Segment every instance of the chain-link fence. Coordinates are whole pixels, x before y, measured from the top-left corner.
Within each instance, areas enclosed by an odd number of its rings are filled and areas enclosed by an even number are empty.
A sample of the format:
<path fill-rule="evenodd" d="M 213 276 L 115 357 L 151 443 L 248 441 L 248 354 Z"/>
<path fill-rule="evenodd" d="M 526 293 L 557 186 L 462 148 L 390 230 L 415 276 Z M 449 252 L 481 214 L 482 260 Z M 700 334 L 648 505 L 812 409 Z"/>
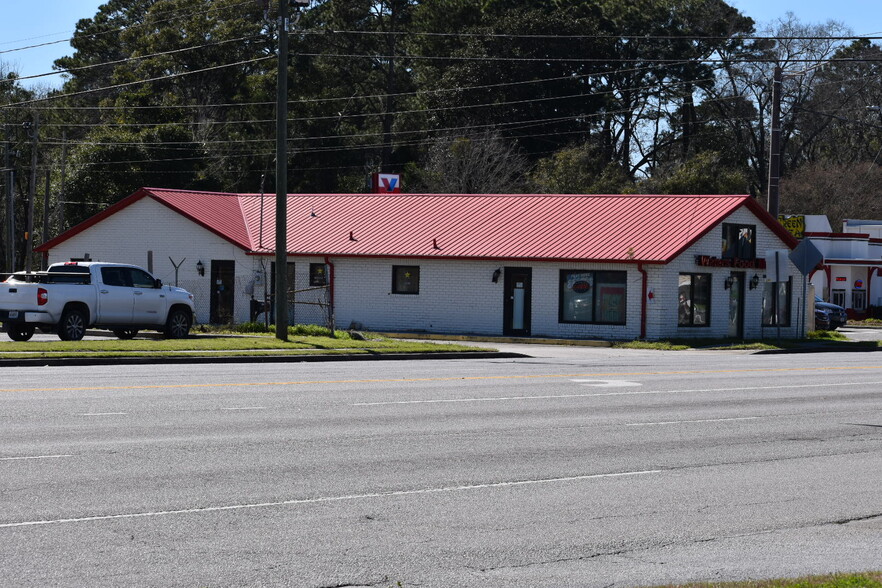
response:
<path fill-rule="evenodd" d="M 179 281 L 178 286 L 193 294 L 197 323 L 210 324 L 238 324 L 246 322 L 273 324 L 275 312 L 273 286 L 256 273 L 252 278 L 237 277 L 230 283 L 212 284 L 208 277 Z M 287 284 L 288 296 L 288 324 L 311 324 L 332 327 L 329 315 L 330 303 L 329 290 L 327 286 L 309 286 L 307 275 L 305 280 L 298 276 Z"/>

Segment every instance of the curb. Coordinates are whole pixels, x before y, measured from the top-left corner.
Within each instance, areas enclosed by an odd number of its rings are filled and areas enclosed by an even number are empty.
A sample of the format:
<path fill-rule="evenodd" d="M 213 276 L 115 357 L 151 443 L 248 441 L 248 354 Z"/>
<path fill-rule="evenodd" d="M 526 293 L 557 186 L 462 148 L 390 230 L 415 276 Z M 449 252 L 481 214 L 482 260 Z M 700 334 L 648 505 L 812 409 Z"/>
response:
<path fill-rule="evenodd" d="M 132 365 L 250 363 L 308 363 L 350 361 L 383 361 L 428 360 L 495 359 L 513 359 L 529 357 L 523 354 L 507 352 L 439 352 L 435 353 L 407 353 L 333 355 L 237 356 L 198 356 L 194 357 L 180 356 L 158 357 L 141 356 L 131 357 L 100 357 L 44 358 L 0 359 L 0 366 L 7 367 L 89 366 L 102 365 Z"/>
<path fill-rule="evenodd" d="M 565 339 L 510 337 L 499 337 L 475 335 L 458 335 L 423 333 L 400 333 L 378 332 L 379 335 L 396 339 L 410 339 L 419 340 L 462 341 L 496 343 L 540 345 L 574 346 L 589 347 L 612 347 L 613 343 L 605 340 L 571 339 Z"/>

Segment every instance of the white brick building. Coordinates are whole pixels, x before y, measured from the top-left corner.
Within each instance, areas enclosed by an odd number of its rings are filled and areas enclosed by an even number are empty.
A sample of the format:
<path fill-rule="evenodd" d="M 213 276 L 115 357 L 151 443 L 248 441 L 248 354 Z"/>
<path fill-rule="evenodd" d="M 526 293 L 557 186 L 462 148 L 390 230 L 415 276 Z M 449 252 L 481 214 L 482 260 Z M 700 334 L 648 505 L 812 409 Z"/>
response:
<path fill-rule="evenodd" d="M 378 331 L 605 339 L 618 340 L 693 337 L 795 337 L 805 329 L 802 277 L 783 255 L 779 284 L 766 280 L 765 257 L 772 250 L 788 252 L 797 242 L 749 196 L 290 195 L 288 203 L 289 322 L 327 325 L 332 315 L 338 328 L 354 327 Z M 240 322 L 265 319 L 260 306 L 273 293 L 274 198 L 249 195 L 143 189 L 38 248 L 52 262 L 77 258 L 142 264 L 166 283 L 177 283 L 197 296 L 197 322 Z"/>

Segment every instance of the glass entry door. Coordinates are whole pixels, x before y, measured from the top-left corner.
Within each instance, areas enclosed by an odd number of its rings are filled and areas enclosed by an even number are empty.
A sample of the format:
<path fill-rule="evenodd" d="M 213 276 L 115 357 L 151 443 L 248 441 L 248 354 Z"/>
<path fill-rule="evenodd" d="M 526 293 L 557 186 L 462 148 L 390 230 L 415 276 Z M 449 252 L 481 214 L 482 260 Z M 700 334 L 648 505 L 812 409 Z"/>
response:
<path fill-rule="evenodd" d="M 729 278 L 730 282 L 729 291 L 729 319 L 728 336 L 734 338 L 743 339 L 744 328 L 744 296 L 745 272 L 731 272 Z"/>
<path fill-rule="evenodd" d="M 505 267 L 504 272 L 504 323 L 503 334 L 510 336 L 529 336 L 531 319 L 531 282 L 532 268 L 521 268 Z"/>

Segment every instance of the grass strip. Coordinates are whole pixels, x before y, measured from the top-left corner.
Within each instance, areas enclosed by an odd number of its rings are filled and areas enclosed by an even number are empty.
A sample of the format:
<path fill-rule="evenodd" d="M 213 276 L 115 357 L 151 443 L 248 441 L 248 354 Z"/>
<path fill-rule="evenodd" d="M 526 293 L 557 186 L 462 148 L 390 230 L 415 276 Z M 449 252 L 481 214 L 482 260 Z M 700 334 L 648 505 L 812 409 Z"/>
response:
<path fill-rule="evenodd" d="M 355 340 L 350 338 L 336 338 L 311 335 L 291 338 L 287 341 L 282 341 L 270 336 L 242 336 L 197 334 L 185 339 L 139 338 L 129 340 L 109 339 L 105 340 L 0 342 L 0 358 L 79 357 L 119 357 L 145 355 L 154 356 L 239 355 L 291 355 L 307 353 L 428 353 L 484 351 L 489 350 L 469 346 L 423 342 L 401 341 L 386 339 Z"/>
<path fill-rule="evenodd" d="M 882 588 L 882 572 L 874 571 L 870 572 L 809 576 L 798 578 L 762 580 L 735 582 L 694 583 L 679 585 L 672 584 L 654 587 L 655 588 Z"/>

